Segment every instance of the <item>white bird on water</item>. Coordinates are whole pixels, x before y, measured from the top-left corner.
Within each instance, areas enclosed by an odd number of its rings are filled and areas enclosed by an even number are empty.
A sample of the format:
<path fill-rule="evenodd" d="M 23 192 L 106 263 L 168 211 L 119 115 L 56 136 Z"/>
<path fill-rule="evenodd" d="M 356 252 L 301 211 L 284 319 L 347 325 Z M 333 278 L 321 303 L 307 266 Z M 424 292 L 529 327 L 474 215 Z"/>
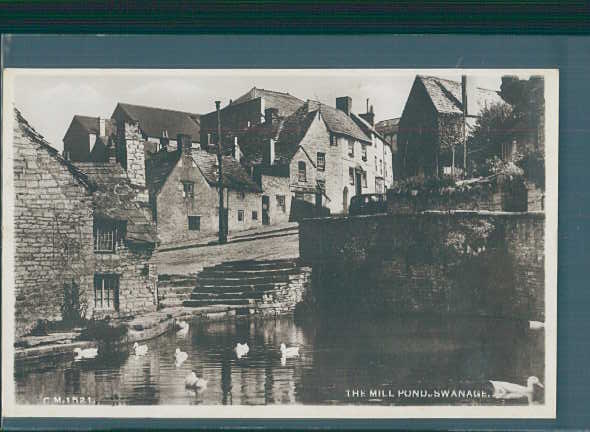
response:
<path fill-rule="evenodd" d="M 190 327 L 188 323 L 184 321 L 180 321 L 177 323 L 180 328 L 177 332 L 177 336 L 184 336 L 187 334 Z"/>
<path fill-rule="evenodd" d="M 188 358 L 188 354 L 187 353 L 182 351 L 178 348 L 176 348 L 175 355 L 175 362 L 177 367 L 181 365 Z"/>
<path fill-rule="evenodd" d="M 204 378 L 198 377 L 197 376 L 193 370 L 185 379 L 185 386 L 189 388 L 206 388 L 207 386 L 207 382 Z"/>
<path fill-rule="evenodd" d="M 529 321 L 529 328 L 533 330 L 538 330 L 543 329 L 545 328 L 545 324 L 544 322 L 536 321 Z"/>
<path fill-rule="evenodd" d="M 74 360 L 77 361 L 84 359 L 89 359 L 94 358 L 96 357 L 98 353 L 98 349 L 96 348 L 86 348 L 88 349 L 75 348 L 74 351 L 75 355 L 76 355 Z"/>
<path fill-rule="evenodd" d="M 535 390 L 535 385 L 541 388 L 545 388 L 536 376 L 532 376 L 527 379 L 527 387 L 509 382 L 489 380 L 492 385 L 494 390 L 493 397 L 497 399 L 518 399 L 526 397 L 531 403 Z"/>
<path fill-rule="evenodd" d="M 297 357 L 299 356 L 299 347 L 288 347 L 283 343 L 281 343 L 280 348 L 281 352 L 281 356 L 284 358 L 288 358 Z"/>
<path fill-rule="evenodd" d="M 247 343 L 247 342 L 243 344 L 237 343 L 234 349 L 235 352 L 238 359 L 242 358 L 242 357 L 247 355 L 249 351 L 249 347 Z"/>
<path fill-rule="evenodd" d="M 147 345 L 139 345 L 136 341 L 133 346 L 135 353 L 136 356 L 143 356 L 147 354 L 148 349 Z"/>

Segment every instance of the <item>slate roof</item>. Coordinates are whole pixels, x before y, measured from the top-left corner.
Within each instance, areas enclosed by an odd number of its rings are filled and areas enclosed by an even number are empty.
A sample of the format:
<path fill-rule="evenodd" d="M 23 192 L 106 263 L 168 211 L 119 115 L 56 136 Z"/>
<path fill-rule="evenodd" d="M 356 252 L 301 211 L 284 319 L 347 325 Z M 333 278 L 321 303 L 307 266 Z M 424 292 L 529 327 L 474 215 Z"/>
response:
<path fill-rule="evenodd" d="M 68 170 L 78 182 L 91 192 L 95 190 L 96 184 L 89 178 L 87 174 L 78 169 L 72 162 L 63 158 L 59 153 L 59 151 L 49 144 L 44 138 L 44 137 L 35 130 L 22 115 L 18 109 L 14 108 L 15 122 L 15 128 L 20 128 L 24 136 L 28 138 L 34 143 L 38 145 L 45 150 L 62 165 L 65 166 Z"/>
<path fill-rule="evenodd" d="M 255 192 L 260 192 L 260 188 L 250 177 L 244 168 L 234 158 L 227 156 L 223 156 L 223 186 L 235 190 L 245 190 Z M 192 157 L 196 164 L 208 183 L 212 186 L 216 186 L 218 182 L 217 165 L 217 155 L 212 154 L 200 149 L 192 149 Z"/>
<path fill-rule="evenodd" d="M 341 110 L 319 103 L 319 110 L 329 130 L 334 133 L 341 134 L 354 138 L 361 141 L 371 142 L 370 137 L 366 135 L 353 119 Z"/>
<path fill-rule="evenodd" d="M 94 117 L 78 115 L 74 115 L 72 122 L 77 121 L 88 133 L 92 133 L 98 135 L 99 135 L 99 117 Z M 105 119 L 105 124 L 107 131 L 107 135 L 109 134 L 108 131 L 114 129 L 114 122 L 110 119 Z"/>
<path fill-rule="evenodd" d="M 417 75 L 416 79 L 422 82 L 436 110 L 440 113 L 447 113 L 460 114 L 463 112 L 462 101 L 462 87 L 460 82 L 429 76 Z M 498 92 L 477 87 L 476 90 L 476 99 L 475 103 L 477 107 L 476 112 L 478 114 L 487 106 L 498 103 L 504 102 Z"/>
<path fill-rule="evenodd" d="M 253 87 L 252 89 L 232 102 L 232 106 L 238 104 L 252 100 L 260 97 L 264 98 L 265 104 L 265 108 L 277 108 L 279 116 L 284 117 L 290 115 L 305 103 L 298 98 L 287 93 L 280 92 Z"/>
<path fill-rule="evenodd" d="M 176 165 L 180 157 L 180 152 L 176 151 L 161 151 L 156 153 L 152 153 L 146 163 L 146 178 L 149 190 L 157 194 L 163 186 L 166 180 Z"/>
<path fill-rule="evenodd" d="M 375 124 L 375 129 L 384 135 L 390 133 L 397 132 L 399 128 L 399 124 L 400 118 L 394 118 L 392 119 L 388 119 L 380 121 Z"/>
<path fill-rule="evenodd" d="M 193 142 L 198 142 L 200 137 L 200 115 L 198 114 L 184 112 L 166 109 L 122 103 L 118 103 L 112 117 L 115 117 L 115 113 L 120 110 L 130 118 L 139 122 L 141 130 L 149 137 L 158 138 L 162 137 L 162 132 L 166 130 L 170 139 L 176 139 L 178 134 L 183 134 L 190 135 Z"/>
<path fill-rule="evenodd" d="M 149 207 L 135 200 L 138 190 L 130 182 L 125 171 L 119 163 L 87 162 L 75 162 L 76 167 L 83 172 L 98 186 L 92 196 L 95 214 L 106 218 L 127 221 L 126 240 L 133 243 L 146 243 L 155 244 L 157 240 L 156 229 L 149 215 L 150 211 Z"/>

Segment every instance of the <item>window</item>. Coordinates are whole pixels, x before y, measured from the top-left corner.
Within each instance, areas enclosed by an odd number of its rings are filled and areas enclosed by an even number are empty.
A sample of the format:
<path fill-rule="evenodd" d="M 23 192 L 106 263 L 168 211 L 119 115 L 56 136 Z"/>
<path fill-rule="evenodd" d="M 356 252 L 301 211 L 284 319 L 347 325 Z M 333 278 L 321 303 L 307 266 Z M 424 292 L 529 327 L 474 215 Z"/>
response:
<path fill-rule="evenodd" d="M 122 247 L 125 234 L 125 222 L 102 219 L 95 219 L 93 232 L 94 234 L 94 252 L 114 253 L 118 247 Z"/>
<path fill-rule="evenodd" d="M 104 310 L 111 310 L 118 311 L 119 307 L 119 276 L 115 274 L 94 274 L 94 301 L 95 309 Z"/>
<path fill-rule="evenodd" d="M 298 178 L 299 182 L 305 182 L 307 181 L 306 174 L 306 165 L 304 161 L 299 161 L 298 164 Z"/>
<path fill-rule="evenodd" d="M 245 193 L 244 191 L 240 191 L 239 194 L 239 198 L 242 200 L 246 199 L 245 198 Z"/>
<path fill-rule="evenodd" d="M 194 198 L 194 183 L 192 182 L 184 181 L 183 184 L 183 198 L 187 198 L 192 199 Z"/>
<path fill-rule="evenodd" d="M 252 212 L 252 220 L 258 220 L 258 212 L 254 210 Z"/>
<path fill-rule="evenodd" d="M 320 190 L 325 191 L 325 180 L 321 179 L 318 179 L 317 182 L 317 188 Z"/>
<path fill-rule="evenodd" d="M 325 171 L 325 153 L 319 152 L 317 154 L 317 167 L 318 171 Z"/>
<path fill-rule="evenodd" d="M 348 156 L 353 157 L 354 157 L 354 141 L 351 139 L 349 139 L 348 142 Z"/>
<path fill-rule="evenodd" d="M 364 170 L 362 173 L 362 188 L 367 188 L 367 174 Z"/>
<path fill-rule="evenodd" d="M 378 160 L 376 155 L 374 159 L 375 163 L 375 172 L 379 171 L 378 170 Z"/>
<path fill-rule="evenodd" d="M 383 166 L 382 159 L 379 159 L 379 171 L 381 175 L 383 172 Z"/>
<path fill-rule="evenodd" d="M 363 161 L 367 161 L 367 146 L 364 144 L 362 144 L 362 159 Z"/>
<path fill-rule="evenodd" d="M 279 207 L 284 214 L 286 211 L 285 196 L 283 195 L 276 195 L 277 205 L 278 209 Z"/>
<path fill-rule="evenodd" d="M 238 222 L 243 222 L 244 220 L 244 210 L 238 210 L 237 213 L 237 218 Z"/>
<path fill-rule="evenodd" d="M 355 183 L 355 177 L 354 168 L 350 167 L 349 168 L 349 183 L 352 185 L 356 184 Z"/>
<path fill-rule="evenodd" d="M 300 200 L 304 200 L 305 196 L 304 193 L 300 192 L 296 192 L 295 195 L 295 199 Z"/>
<path fill-rule="evenodd" d="M 332 146 L 336 146 L 337 144 L 337 137 L 333 134 L 331 134 L 330 137 L 330 145 Z"/>
<path fill-rule="evenodd" d="M 200 231 L 200 216 L 188 216 L 188 229 L 191 231 Z"/>

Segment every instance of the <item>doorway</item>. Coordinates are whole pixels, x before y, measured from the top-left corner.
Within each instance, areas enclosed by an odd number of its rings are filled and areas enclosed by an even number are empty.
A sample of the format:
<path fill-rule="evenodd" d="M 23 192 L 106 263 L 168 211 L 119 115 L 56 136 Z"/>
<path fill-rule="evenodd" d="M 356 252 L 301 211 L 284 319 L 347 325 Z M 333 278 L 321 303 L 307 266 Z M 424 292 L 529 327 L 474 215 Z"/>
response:
<path fill-rule="evenodd" d="M 269 211 L 270 203 L 269 196 L 263 194 L 262 199 L 262 224 L 264 225 L 268 225 L 270 224 L 270 220 Z"/>
<path fill-rule="evenodd" d="M 361 171 L 357 169 L 356 171 L 355 169 L 355 194 L 356 196 L 361 195 L 362 191 L 362 183 L 361 185 L 362 180 L 362 176 Z"/>

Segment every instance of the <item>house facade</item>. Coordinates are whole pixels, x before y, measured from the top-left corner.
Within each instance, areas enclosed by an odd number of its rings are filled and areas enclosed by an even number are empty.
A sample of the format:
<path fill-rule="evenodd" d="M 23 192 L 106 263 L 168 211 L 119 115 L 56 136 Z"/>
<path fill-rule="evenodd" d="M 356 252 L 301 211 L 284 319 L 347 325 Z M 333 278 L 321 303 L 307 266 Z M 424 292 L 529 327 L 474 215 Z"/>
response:
<path fill-rule="evenodd" d="M 79 291 L 83 312 L 86 317 L 122 317 L 156 309 L 156 268 L 147 264 L 156 242 L 155 230 L 146 207 L 136 200 L 136 191 L 119 165 L 113 161 L 98 164 L 88 163 L 78 166 L 64 158 L 32 128 L 19 112 L 15 109 L 13 134 L 14 152 L 13 162 L 15 198 L 14 211 L 15 255 L 15 321 L 17 338 L 26 334 L 33 328 L 38 320 L 58 321 L 62 319 L 65 293 L 75 286 Z"/>
<path fill-rule="evenodd" d="M 393 118 L 380 121 L 375 124 L 375 129 L 390 146 L 392 154 L 393 172 L 394 178 L 399 178 L 401 171 L 401 167 L 400 154 L 398 150 L 398 146 L 399 118 Z"/>
<path fill-rule="evenodd" d="M 504 102 L 499 92 L 476 87 L 472 77 L 463 76 L 460 82 L 429 76 L 417 75 L 415 79 L 399 122 L 398 148 L 402 177 L 410 177 L 419 176 L 423 177 L 449 175 L 461 172 L 464 162 L 462 157 L 465 140 L 477 121 L 482 110 L 492 105 Z"/>
<path fill-rule="evenodd" d="M 189 138 L 184 139 L 180 136 L 179 143 L 186 142 L 178 150 L 168 151 L 162 149 L 147 160 L 147 182 L 149 190 L 149 199 L 154 219 L 157 224 L 158 234 L 162 244 L 166 244 L 215 237 L 219 230 L 219 198 L 217 162 L 216 156 L 199 149 L 191 148 Z M 240 164 L 231 157 L 224 156 L 222 163 L 224 194 L 224 214 L 226 218 L 225 225 L 231 233 L 256 227 L 262 225 L 262 201 L 259 187 L 255 184 Z"/>
<path fill-rule="evenodd" d="M 242 162 L 252 173 L 262 173 L 255 177 L 260 183 L 266 200 L 274 211 L 284 208 L 283 203 L 290 208 L 290 220 L 296 219 L 301 211 L 307 217 L 310 208 L 323 209 L 333 214 L 347 213 L 351 197 L 365 193 L 382 193 L 391 186 L 393 180 L 391 158 L 391 148 L 365 119 L 351 112 L 352 100 L 348 97 L 337 98 L 336 108 L 313 101 L 307 101 L 291 115 L 284 117 L 270 118 L 262 124 L 252 127 L 237 139 Z"/>

